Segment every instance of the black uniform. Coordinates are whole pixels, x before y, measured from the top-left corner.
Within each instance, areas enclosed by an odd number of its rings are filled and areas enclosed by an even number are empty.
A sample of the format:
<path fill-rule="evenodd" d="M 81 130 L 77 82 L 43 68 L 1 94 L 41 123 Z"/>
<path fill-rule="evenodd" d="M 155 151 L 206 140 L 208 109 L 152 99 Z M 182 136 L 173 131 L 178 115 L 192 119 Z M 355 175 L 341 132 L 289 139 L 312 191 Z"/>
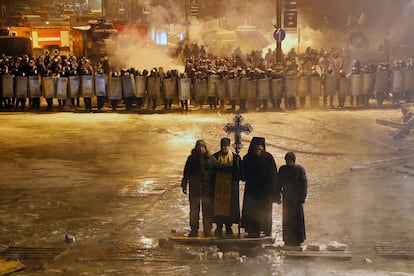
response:
<path fill-rule="evenodd" d="M 214 158 L 207 153 L 200 154 L 196 148 L 199 143 L 205 146 L 205 142 L 201 140 L 197 140 L 196 146 L 188 157 L 184 168 L 181 186 L 183 190 L 186 194 L 187 182 L 189 186 L 190 216 L 190 223 L 191 231 L 190 235 L 197 236 L 199 225 L 199 217 L 200 207 L 202 208 L 203 218 L 203 231 L 206 236 L 211 236 L 212 220 L 212 201 L 210 187 L 210 173 L 215 163 Z"/>

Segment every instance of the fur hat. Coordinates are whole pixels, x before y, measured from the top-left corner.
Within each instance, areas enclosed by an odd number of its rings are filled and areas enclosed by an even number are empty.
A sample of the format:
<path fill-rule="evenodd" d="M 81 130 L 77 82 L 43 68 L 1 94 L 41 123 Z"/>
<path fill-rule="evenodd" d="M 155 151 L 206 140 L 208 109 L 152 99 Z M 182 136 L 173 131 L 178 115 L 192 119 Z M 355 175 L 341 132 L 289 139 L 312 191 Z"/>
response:
<path fill-rule="evenodd" d="M 203 140 L 197 140 L 195 146 L 195 148 L 200 147 L 207 147 L 207 145 L 205 141 Z"/>

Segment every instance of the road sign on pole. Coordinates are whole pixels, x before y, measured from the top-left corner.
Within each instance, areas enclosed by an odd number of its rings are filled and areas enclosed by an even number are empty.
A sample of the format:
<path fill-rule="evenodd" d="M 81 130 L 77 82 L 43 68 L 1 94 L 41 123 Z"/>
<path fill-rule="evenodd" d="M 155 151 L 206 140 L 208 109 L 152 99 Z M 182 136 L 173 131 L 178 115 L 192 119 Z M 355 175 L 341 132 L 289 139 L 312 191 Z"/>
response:
<path fill-rule="evenodd" d="M 284 28 L 297 28 L 297 11 L 293 10 L 285 10 L 284 13 Z"/>
<path fill-rule="evenodd" d="M 277 28 L 274 32 L 273 34 L 273 38 L 276 39 L 274 40 L 280 42 L 284 40 L 286 36 L 286 32 L 282 29 L 281 28 Z"/>

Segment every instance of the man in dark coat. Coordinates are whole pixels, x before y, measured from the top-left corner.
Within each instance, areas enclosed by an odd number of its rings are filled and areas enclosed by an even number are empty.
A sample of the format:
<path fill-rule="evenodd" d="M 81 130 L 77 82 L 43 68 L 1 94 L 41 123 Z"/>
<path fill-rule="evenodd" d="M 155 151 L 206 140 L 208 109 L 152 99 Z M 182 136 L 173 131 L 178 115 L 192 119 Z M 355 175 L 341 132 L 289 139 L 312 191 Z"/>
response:
<path fill-rule="evenodd" d="M 282 197 L 283 205 L 283 239 L 286 246 L 299 246 L 306 240 L 306 236 L 303 205 L 307 195 L 307 181 L 305 169 L 301 166 L 295 163 L 296 159 L 294 152 L 288 152 L 285 156 L 286 165 L 280 166 L 278 177 L 278 192 L 277 194 L 278 198 L 277 203 L 280 204 L 281 202 L 280 198 Z"/>
<path fill-rule="evenodd" d="M 275 161 L 272 155 L 265 150 L 265 139 L 261 137 L 253 137 L 247 154 L 243 159 L 243 163 L 242 176 L 245 181 L 245 187 L 242 213 L 241 226 L 247 232 L 249 237 L 259 237 L 262 230 L 266 236 L 271 235 L 272 225 L 272 202 L 276 201 L 275 197 L 277 181 L 277 169 Z"/>
<path fill-rule="evenodd" d="M 183 193 L 187 195 L 187 183 L 189 187 L 190 215 L 190 223 L 191 231 L 188 235 L 194 237 L 198 236 L 200 206 L 203 214 L 203 230 L 205 236 L 212 236 L 211 230 L 212 226 L 212 201 L 210 187 L 210 174 L 213 167 L 217 163 L 207 149 L 205 141 L 201 140 L 197 140 L 195 147 L 192 149 L 191 154 L 187 159 L 184 169 L 182 181 L 181 185 Z"/>
<path fill-rule="evenodd" d="M 215 167 L 212 174 L 213 221 L 216 223 L 217 227 L 214 233 L 217 236 L 222 236 L 223 223 L 225 226 L 227 235 L 233 235 L 232 224 L 239 224 L 240 220 L 239 195 L 240 168 L 241 162 L 239 155 L 233 153 L 230 149 L 230 139 L 225 137 L 221 139 L 220 144 L 221 150 L 213 154 L 213 155 L 220 165 Z"/>

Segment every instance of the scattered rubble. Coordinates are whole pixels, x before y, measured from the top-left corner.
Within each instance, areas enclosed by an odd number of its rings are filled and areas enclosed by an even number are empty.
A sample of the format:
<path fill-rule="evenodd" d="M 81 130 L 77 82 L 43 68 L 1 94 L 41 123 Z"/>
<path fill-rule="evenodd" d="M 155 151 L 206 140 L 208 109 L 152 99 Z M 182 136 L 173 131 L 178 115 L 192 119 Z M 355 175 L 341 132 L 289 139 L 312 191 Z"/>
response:
<path fill-rule="evenodd" d="M 326 244 L 316 242 L 312 242 L 314 243 L 311 243 L 307 245 L 307 249 L 313 251 L 322 251 L 327 249 L 327 248 Z"/>
<path fill-rule="evenodd" d="M 400 140 L 411 133 L 411 130 L 414 129 L 414 106 L 412 105 L 403 105 L 401 108 L 402 115 L 403 115 L 401 119 L 396 120 L 392 120 L 378 119 L 375 121 L 379 124 L 398 129 L 393 135 L 394 140 Z"/>
<path fill-rule="evenodd" d="M 327 246 L 327 250 L 332 251 L 346 251 L 347 249 L 347 245 L 345 244 L 340 243 L 336 241 L 332 241 L 330 242 L 329 242 Z"/>

